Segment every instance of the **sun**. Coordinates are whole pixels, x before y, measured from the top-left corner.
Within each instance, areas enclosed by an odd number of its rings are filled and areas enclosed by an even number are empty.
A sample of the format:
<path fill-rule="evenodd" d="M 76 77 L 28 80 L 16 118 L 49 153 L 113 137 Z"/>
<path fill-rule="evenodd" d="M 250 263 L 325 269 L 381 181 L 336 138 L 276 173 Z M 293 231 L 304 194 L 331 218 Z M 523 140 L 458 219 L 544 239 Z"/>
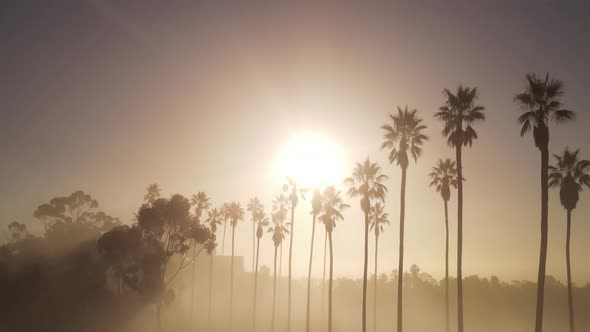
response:
<path fill-rule="evenodd" d="M 274 167 L 274 175 L 280 177 L 293 177 L 297 181 L 299 185 L 308 188 L 318 188 L 330 185 L 336 185 L 340 183 L 344 177 L 343 160 L 342 150 L 335 144 L 325 137 L 315 134 L 302 134 L 293 137 L 286 142 L 280 152 L 278 160 Z"/>

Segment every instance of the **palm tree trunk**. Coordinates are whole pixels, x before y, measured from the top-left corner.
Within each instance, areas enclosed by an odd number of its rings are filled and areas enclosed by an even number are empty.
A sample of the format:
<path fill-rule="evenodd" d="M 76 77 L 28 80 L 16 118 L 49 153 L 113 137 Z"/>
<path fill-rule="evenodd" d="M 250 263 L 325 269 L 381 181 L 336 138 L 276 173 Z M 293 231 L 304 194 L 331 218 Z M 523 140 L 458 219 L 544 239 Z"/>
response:
<path fill-rule="evenodd" d="M 373 332 L 376 332 L 377 328 L 377 274 L 378 252 L 378 235 L 376 235 L 375 240 L 375 251 L 374 272 L 374 278 L 375 276 L 374 285 L 374 294 L 373 301 L 374 299 L 373 310 Z M 374 226 L 377 227 L 377 225 Z"/>
<path fill-rule="evenodd" d="M 364 211 L 365 216 L 364 239 L 364 256 L 363 279 L 363 288 L 362 311 L 362 332 L 366 332 L 366 308 L 367 286 L 368 262 L 368 230 L 369 224 L 368 215 L 368 211 Z"/>
<path fill-rule="evenodd" d="M 332 299 L 333 277 L 333 254 L 332 233 L 328 231 L 329 247 L 329 254 L 330 258 L 329 263 L 329 278 L 328 301 L 328 332 L 332 332 Z"/>
<path fill-rule="evenodd" d="M 274 255 L 273 274 L 273 298 L 272 311 L 271 328 L 271 332 L 275 331 L 274 330 L 275 323 L 276 303 L 276 288 L 277 264 L 277 252 L 278 247 L 275 245 Z"/>
<path fill-rule="evenodd" d="M 548 142 L 540 145 L 541 155 L 541 241 L 539 265 L 538 275 L 537 290 L 536 318 L 535 325 L 535 332 L 542 332 L 544 299 L 544 291 L 546 264 L 548 233 L 548 160 L 549 156 L 548 149 Z"/>
<path fill-rule="evenodd" d="M 570 250 L 570 245 L 571 223 L 571 210 L 567 210 L 567 227 L 566 250 L 566 257 L 567 273 L 568 295 L 569 317 L 570 332 L 575 332 L 574 315 L 573 296 L 572 292 L 571 273 Z"/>
<path fill-rule="evenodd" d="M 224 250 L 225 244 L 226 232 L 227 220 L 224 220 L 223 234 L 222 245 L 222 256 L 224 256 Z"/>
<path fill-rule="evenodd" d="M 457 270 L 458 312 L 458 331 L 463 332 L 464 328 L 463 317 L 463 295 L 462 272 L 462 243 L 463 237 L 462 230 L 463 222 L 462 217 L 463 213 L 463 188 L 462 165 L 462 152 L 460 143 L 456 147 L 457 174 L 458 182 L 458 214 L 457 221 L 458 233 L 457 256 Z"/>
<path fill-rule="evenodd" d="M 323 321 L 325 314 L 325 291 L 326 271 L 326 264 L 327 244 L 327 238 L 328 234 L 326 230 L 325 234 L 324 245 L 323 270 L 323 272 L 321 298 L 321 315 L 322 321 Z"/>
<path fill-rule="evenodd" d="M 260 240 L 258 237 L 257 241 L 256 246 L 255 271 L 254 285 L 253 306 L 253 331 L 256 331 L 256 327 L 257 299 L 257 294 L 258 274 L 259 254 L 259 250 Z"/>
<path fill-rule="evenodd" d="M 230 304 L 229 308 L 230 314 L 230 331 L 233 330 L 233 300 L 234 278 L 234 255 L 235 233 L 235 226 L 232 226 L 232 234 L 231 255 L 231 261 L 230 282 Z"/>
<path fill-rule="evenodd" d="M 404 233 L 405 211 L 405 197 L 406 175 L 406 168 L 402 168 L 401 192 L 400 199 L 400 234 L 399 253 L 398 276 L 398 295 L 397 303 L 398 301 L 397 310 L 397 332 L 402 332 L 402 323 L 403 301 L 403 268 L 404 246 Z"/>
<path fill-rule="evenodd" d="M 161 304 L 156 304 L 157 328 L 157 332 L 161 332 L 162 331 L 161 316 Z"/>
<path fill-rule="evenodd" d="M 256 222 L 253 221 L 253 233 L 252 231 L 253 247 L 252 264 L 252 271 L 254 271 L 255 265 L 255 255 L 256 231 Z"/>
<path fill-rule="evenodd" d="M 445 239 L 445 306 L 446 328 L 446 332 L 450 332 L 450 320 L 449 309 L 450 305 L 449 300 L 449 277 L 448 273 L 449 269 L 449 236 L 448 213 L 448 204 L 447 200 L 444 200 L 445 220 L 445 232 L 446 230 Z"/>
<path fill-rule="evenodd" d="M 310 332 L 310 301 L 311 281 L 312 263 L 313 257 L 314 241 L 315 231 L 316 215 L 314 212 L 313 216 L 312 229 L 311 238 L 310 253 L 308 273 L 307 286 L 307 294 L 306 317 L 306 332 Z"/>
<path fill-rule="evenodd" d="M 293 234 L 294 228 L 294 211 L 296 205 L 292 204 L 291 212 L 290 239 L 289 247 L 288 270 L 288 297 L 287 328 L 287 332 L 290 332 L 291 314 L 291 307 L 292 273 L 292 252 L 293 242 L 294 232 Z"/>
<path fill-rule="evenodd" d="M 207 325 L 210 330 L 211 330 L 211 322 L 212 302 L 212 298 L 213 280 L 212 275 L 213 277 L 213 254 L 212 252 L 210 256 L 209 273 L 209 283 L 208 304 L 208 321 Z"/>
<path fill-rule="evenodd" d="M 190 312 L 190 316 L 191 324 L 194 324 L 194 294 L 195 274 L 195 266 L 196 252 L 195 250 L 196 244 L 193 240 L 192 260 L 193 259 L 192 263 L 191 280 L 191 299 Z"/>

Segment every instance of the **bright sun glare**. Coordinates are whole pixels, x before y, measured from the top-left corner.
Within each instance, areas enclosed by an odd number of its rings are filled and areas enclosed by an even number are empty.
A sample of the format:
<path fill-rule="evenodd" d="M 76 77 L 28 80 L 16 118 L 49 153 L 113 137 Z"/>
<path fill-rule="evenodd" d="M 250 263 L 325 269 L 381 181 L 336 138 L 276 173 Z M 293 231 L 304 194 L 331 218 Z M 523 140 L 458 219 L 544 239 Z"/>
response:
<path fill-rule="evenodd" d="M 275 175 L 281 177 L 289 176 L 294 177 L 301 186 L 309 188 L 322 187 L 329 185 L 336 185 L 340 183 L 344 177 L 343 161 L 342 152 L 336 145 L 326 138 L 319 135 L 309 134 L 295 136 L 287 142 L 283 147 L 280 153 L 279 158 L 274 170 Z"/>

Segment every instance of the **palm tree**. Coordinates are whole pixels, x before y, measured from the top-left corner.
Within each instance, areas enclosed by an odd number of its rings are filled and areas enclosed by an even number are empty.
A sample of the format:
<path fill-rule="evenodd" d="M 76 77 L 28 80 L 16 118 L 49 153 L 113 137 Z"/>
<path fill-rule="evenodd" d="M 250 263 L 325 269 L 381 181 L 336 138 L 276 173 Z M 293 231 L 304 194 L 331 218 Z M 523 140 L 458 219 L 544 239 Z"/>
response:
<path fill-rule="evenodd" d="M 458 182 L 458 211 L 457 224 L 458 228 L 457 271 L 458 309 L 458 331 L 463 332 L 464 328 L 463 317 L 463 295 L 462 270 L 463 202 L 462 150 L 462 146 L 472 146 L 473 140 L 477 139 L 477 134 L 472 125 L 477 122 L 485 120 L 484 107 L 476 104 L 478 97 L 478 93 L 477 88 L 464 87 L 460 84 L 455 95 L 448 89 L 443 89 L 443 94 L 446 99 L 445 103 L 434 116 L 444 123 L 444 127 L 442 133 L 447 139 L 448 144 L 455 148 L 457 168 L 457 178 L 462 180 Z"/>
<path fill-rule="evenodd" d="M 207 210 L 211 207 L 210 199 L 205 192 L 199 192 L 195 195 L 192 195 L 191 201 L 191 205 L 195 207 L 195 213 L 196 223 L 200 224 L 202 212 Z M 192 256 L 191 289 L 191 301 L 190 312 L 191 320 L 194 316 L 194 293 L 195 277 L 196 255 L 196 243 L 192 243 Z"/>
<path fill-rule="evenodd" d="M 219 208 L 214 208 L 206 212 L 208 212 L 207 222 L 209 223 L 211 233 L 213 238 L 215 239 L 217 230 L 217 227 L 221 224 L 222 216 L 222 212 Z M 212 290 L 213 286 L 212 282 L 213 270 L 213 255 L 210 256 L 209 275 L 209 283 L 208 306 L 208 326 L 211 327 L 210 320 L 211 316 L 212 296 Z"/>
<path fill-rule="evenodd" d="M 310 247 L 310 255 L 308 272 L 307 285 L 307 293 L 306 316 L 306 332 L 309 332 L 310 328 L 310 301 L 311 283 L 311 279 L 312 265 L 314 245 L 315 229 L 316 220 L 318 215 L 321 211 L 321 194 L 319 189 L 315 189 L 313 195 L 312 202 L 312 209 L 311 213 L 313 217 L 312 222 L 311 244 Z"/>
<path fill-rule="evenodd" d="M 155 184 L 151 184 L 148 186 L 146 195 L 144 197 L 144 201 L 149 204 L 153 204 L 155 201 L 161 197 L 161 190 L 158 184 L 154 183 Z"/>
<path fill-rule="evenodd" d="M 276 304 L 276 287 L 277 265 L 277 255 L 279 246 L 281 246 L 286 234 L 287 230 L 283 223 L 285 218 L 285 212 L 281 209 L 272 209 L 274 210 L 271 216 L 273 224 L 274 225 L 267 230 L 273 234 L 272 238 L 274 245 L 273 275 L 273 299 L 272 310 L 271 331 L 274 331 L 275 322 Z"/>
<path fill-rule="evenodd" d="M 562 109 L 561 98 L 564 94 L 561 80 L 549 79 L 548 73 L 544 80 L 534 74 L 526 74 L 527 85 L 524 92 L 514 96 L 514 102 L 518 104 L 523 112 L 518 118 L 518 122 L 522 125 L 520 135 L 524 136 L 532 127 L 535 146 L 541 151 L 541 242 L 538 274 L 535 331 L 542 332 L 544 297 L 544 290 L 548 234 L 548 165 L 549 153 L 548 148 L 549 138 L 549 122 L 552 121 L 558 124 L 574 120 L 576 115 L 573 111 Z"/>
<path fill-rule="evenodd" d="M 231 202 L 229 206 L 229 216 L 231 220 L 232 234 L 231 259 L 230 285 L 230 308 L 229 306 L 230 314 L 230 329 L 233 328 L 233 291 L 234 281 L 233 283 L 234 275 L 234 261 L 235 253 L 234 249 L 235 245 L 235 230 L 237 225 L 239 221 L 243 220 L 244 215 L 244 211 L 239 202 Z"/>
<path fill-rule="evenodd" d="M 401 179 L 400 212 L 400 233 L 399 256 L 398 272 L 400 277 L 398 279 L 398 296 L 397 319 L 397 331 L 402 332 L 402 316 L 403 301 L 402 293 L 404 240 L 405 205 L 406 172 L 409 165 L 409 153 L 415 161 L 421 155 L 423 142 L 429 138 L 422 132 L 427 127 L 420 123 L 423 121 L 416 116 L 417 110 L 408 110 L 407 106 L 403 110 L 399 106 L 397 115 L 389 114 L 392 121 L 392 125 L 383 125 L 382 127 L 386 132 L 384 136 L 384 141 L 382 145 L 382 149 L 389 148 L 389 160 L 392 165 L 395 161 L 402 171 Z"/>
<path fill-rule="evenodd" d="M 256 196 L 250 200 L 248 204 L 247 209 L 251 214 L 252 228 L 252 238 L 253 242 L 252 253 L 253 253 L 252 258 L 252 271 L 254 271 L 255 259 L 256 233 L 256 229 L 257 219 L 261 216 L 259 215 L 263 207 L 261 202 Z"/>
<path fill-rule="evenodd" d="M 349 206 L 343 202 L 339 192 L 334 186 L 329 186 L 324 191 L 322 198 L 322 213 L 320 216 L 320 220 L 325 226 L 328 236 L 330 257 L 329 266 L 328 312 L 328 332 L 332 332 L 332 307 L 333 261 L 333 252 L 332 233 L 336 225 L 336 221 L 343 220 L 342 211 Z"/>
<path fill-rule="evenodd" d="M 260 240 L 262 236 L 264 231 L 264 227 L 268 226 L 268 219 L 264 211 L 264 207 L 258 199 L 259 198 L 255 198 L 250 201 L 248 206 L 248 210 L 252 212 L 252 219 L 253 225 L 257 226 L 256 229 L 256 240 L 255 263 L 253 270 L 255 275 L 254 282 L 253 309 L 253 331 L 256 331 L 256 320 L 257 298 L 258 274 L 259 251 L 260 245 Z"/>
<path fill-rule="evenodd" d="M 383 231 L 383 225 L 389 224 L 388 214 L 384 212 L 384 207 L 385 206 L 378 202 L 371 207 L 369 216 L 370 230 L 374 230 L 375 238 L 375 251 L 374 274 L 374 294 L 373 301 L 374 299 L 373 310 L 373 331 L 376 331 L 377 325 L 377 283 L 378 249 L 378 244 L 379 236 Z"/>
<path fill-rule="evenodd" d="M 579 192 L 583 190 L 583 185 L 590 187 L 590 160 L 579 160 L 579 150 L 571 151 L 566 147 L 561 156 L 555 154 L 556 162 L 555 166 L 549 166 L 549 187 L 560 187 L 560 199 L 562 206 L 566 209 L 567 215 L 566 250 L 567 279 L 568 287 L 568 296 L 569 314 L 570 332 L 575 332 L 574 318 L 573 297 L 572 293 L 570 261 L 570 245 L 571 223 L 571 212 L 575 209 L 579 199 Z"/>
<path fill-rule="evenodd" d="M 288 297 L 287 324 L 287 332 L 290 332 L 291 312 L 292 269 L 292 252 L 293 246 L 294 228 L 294 215 L 295 209 L 298 204 L 300 195 L 303 198 L 303 194 L 307 191 L 305 189 L 299 188 L 297 183 L 294 178 L 287 177 L 287 182 L 283 188 L 286 193 L 288 193 L 288 198 L 290 205 L 291 211 L 290 232 L 289 247 L 288 270 Z"/>
<path fill-rule="evenodd" d="M 450 327 L 449 312 L 449 278 L 448 274 L 449 238 L 448 211 L 448 203 L 451 193 L 451 186 L 455 188 L 457 187 L 457 172 L 454 161 L 449 158 L 445 159 L 446 160 L 439 159 L 437 163 L 433 168 L 430 176 L 432 180 L 430 184 L 431 187 L 435 187 L 436 191 L 440 193 L 444 203 L 445 223 L 445 306 L 446 328 L 446 332 L 449 332 Z"/>
<path fill-rule="evenodd" d="M 227 222 L 230 218 L 230 214 L 231 210 L 230 207 L 230 203 L 226 202 L 227 203 L 223 203 L 221 210 L 221 214 L 223 218 L 223 228 L 222 249 L 222 256 L 224 256 L 224 251 L 226 234 L 226 230 Z"/>
<path fill-rule="evenodd" d="M 371 200 L 377 199 L 384 201 L 387 189 L 382 182 L 386 180 L 387 176 L 381 173 L 381 168 L 375 163 L 371 163 L 368 157 L 363 164 L 357 163 L 353 171 L 352 176 L 345 179 L 345 184 L 350 187 L 347 194 L 352 198 L 359 196 L 361 197 L 360 205 L 361 209 L 364 213 L 364 258 L 363 281 L 362 319 L 362 331 L 366 332 L 366 306 L 367 284 L 368 254 L 369 212 L 370 214 Z"/>

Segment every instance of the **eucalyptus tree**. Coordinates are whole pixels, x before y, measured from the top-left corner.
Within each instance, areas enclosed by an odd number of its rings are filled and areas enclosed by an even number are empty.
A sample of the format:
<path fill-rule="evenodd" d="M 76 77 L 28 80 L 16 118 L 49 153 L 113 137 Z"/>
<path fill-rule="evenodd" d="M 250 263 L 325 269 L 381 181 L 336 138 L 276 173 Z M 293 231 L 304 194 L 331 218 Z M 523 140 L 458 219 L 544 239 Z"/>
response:
<path fill-rule="evenodd" d="M 277 258 L 278 249 L 282 244 L 284 240 L 287 229 L 284 224 L 285 215 L 283 209 L 274 209 L 274 210 L 271 216 L 273 224 L 273 226 L 268 229 L 268 232 L 273 233 L 272 238 L 274 246 L 273 273 L 273 295 L 272 310 L 271 327 L 271 331 L 274 331 L 275 324 L 276 308 L 276 296 Z"/>
<path fill-rule="evenodd" d="M 311 287 L 311 280 L 312 266 L 314 246 L 315 230 L 316 221 L 317 217 L 321 211 L 322 207 L 321 202 L 321 194 L 319 189 L 315 189 L 313 193 L 313 197 L 311 202 L 312 226 L 310 253 L 308 273 L 307 284 L 307 292 L 306 315 L 306 332 L 309 332 L 310 328 L 310 309 Z"/>
<path fill-rule="evenodd" d="M 458 303 L 458 331 L 463 332 L 464 328 L 463 309 L 462 255 L 463 229 L 463 188 L 462 147 L 469 145 L 470 148 L 474 140 L 478 138 L 477 134 L 473 126 L 476 123 L 485 120 L 484 106 L 477 104 L 478 94 L 477 88 L 464 87 L 459 85 L 455 94 L 448 89 L 444 89 L 443 94 L 446 99 L 445 103 L 434 116 L 444 123 L 442 134 L 446 138 L 449 145 L 455 148 L 456 158 L 457 178 L 462 180 L 458 182 L 458 191 L 457 198 L 458 202 L 457 227 L 458 236 L 457 253 L 457 281 Z"/>
<path fill-rule="evenodd" d="M 145 196 L 144 197 L 144 201 L 149 204 L 153 204 L 155 201 L 161 197 L 161 190 L 158 184 L 154 183 L 155 184 L 150 184 L 147 188 L 147 192 Z"/>
<path fill-rule="evenodd" d="M 541 332 L 543 323 L 544 293 L 548 236 L 548 179 L 549 151 L 548 146 L 550 137 L 549 132 L 549 122 L 558 124 L 575 120 L 575 113 L 570 110 L 563 109 L 561 99 L 564 93 L 563 84 L 560 80 L 550 79 L 548 73 L 544 79 L 534 74 L 527 74 L 525 91 L 514 96 L 514 102 L 519 105 L 523 113 L 518 118 L 518 122 L 522 125 L 520 135 L 524 136 L 532 129 L 535 146 L 541 151 L 541 240 L 537 287 L 537 298 L 536 309 L 535 332 Z"/>
<path fill-rule="evenodd" d="M 436 165 L 432 168 L 432 172 L 430 173 L 431 181 L 430 186 L 435 188 L 436 192 L 440 192 L 444 205 L 445 238 L 445 302 L 446 332 L 449 332 L 450 328 L 449 309 L 449 278 L 448 274 L 449 266 L 449 234 L 448 211 L 448 203 L 451 193 L 451 187 L 457 188 L 457 172 L 455 162 L 448 158 L 444 160 L 439 159 Z"/>
<path fill-rule="evenodd" d="M 362 319 L 362 331 L 366 332 L 366 308 L 368 261 L 368 249 L 369 227 L 370 222 L 369 217 L 371 210 L 371 206 L 372 200 L 380 200 L 384 202 L 385 196 L 387 189 L 383 182 L 387 179 L 387 175 L 381 173 L 381 169 L 376 163 L 372 163 L 368 158 L 362 163 L 356 163 L 352 176 L 345 179 L 344 182 L 349 188 L 348 195 L 352 198 L 359 196 L 361 198 L 360 203 L 360 207 L 364 214 L 364 256 L 363 279 Z"/>
<path fill-rule="evenodd" d="M 230 308 L 229 306 L 230 314 L 230 325 L 233 329 L 233 305 L 234 273 L 234 268 L 235 246 L 235 231 L 239 221 L 243 220 L 244 216 L 244 211 L 239 202 L 232 201 L 229 205 L 228 214 L 231 221 L 232 234 L 231 255 L 231 261 L 230 284 Z"/>
<path fill-rule="evenodd" d="M 195 214 L 194 218 L 196 223 L 199 224 L 201 223 L 201 218 L 203 211 L 207 211 L 211 206 L 210 199 L 205 192 L 199 192 L 191 196 L 191 204 L 195 210 Z M 198 243 L 194 242 L 191 244 L 192 248 L 192 259 L 191 282 L 191 296 L 190 313 L 191 321 L 194 317 L 194 297 L 195 277 L 196 255 L 196 249 Z"/>
<path fill-rule="evenodd" d="M 303 188 L 299 187 L 297 181 L 291 177 L 287 177 L 287 183 L 285 183 L 283 188 L 285 193 L 288 193 L 289 206 L 291 210 L 290 232 L 289 245 L 288 270 L 288 293 L 287 316 L 287 332 L 290 332 L 291 314 L 291 303 L 292 281 L 292 255 L 294 232 L 294 214 L 300 198 L 304 198 L 304 194 L 307 190 Z"/>
<path fill-rule="evenodd" d="M 374 279 L 373 310 L 373 331 L 376 331 L 377 327 L 377 287 L 378 248 L 379 238 L 380 234 L 384 232 L 384 225 L 389 225 L 388 214 L 384 210 L 384 205 L 378 202 L 370 207 L 369 221 L 370 225 L 370 230 L 374 231 L 375 239 L 375 247 L 374 270 Z"/>
<path fill-rule="evenodd" d="M 252 216 L 253 224 L 257 226 L 256 229 L 256 250 L 255 255 L 254 276 L 255 274 L 254 281 L 253 308 L 253 331 L 256 331 L 256 323 L 257 301 L 258 275 L 259 258 L 260 240 L 262 237 L 264 232 L 264 228 L 268 226 L 269 221 L 265 214 L 263 205 L 258 200 L 258 204 L 254 204 L 252 211 L 255 211 Z M 256 199 L 250 202 L 252 203 L 258 199 Z"/>
<path fill-rule="evenodd" d="M 219 208 L 214 208 L 207 211 L 208 215 L 207 220 L 213 241 L 215 242 L 216 238 L 217 226 L 221 225 L 222 217 L 222 212 Z M 212 300 L 213 278 L 213 256 L 211 254 L 209 264 L 209 281 L 208 304 L 208 326 L 211 327 L 211 314 Z"/>
<path fill-rule="evenodd" d="M 429 138 L 422 132 L 427 128 L 416 115 L 417 111 L 414 109 L 409 111 L 406 105 L 405 109 L 398 107 L 397 114 L 390 114 L 391 124 L 382 125 L 382 128 L 385 132 L 382 149 L 389 149 L 389 160 L 390 164 L 396 163 L 401 169 L 400 219 L 400 234 L 398 271 L 399 275 L 398 284 L 397 329 L 398 332 L 402 332 L 403 290 L 403 274 L 404 240 L 405 208 L 406 175 L 410 160 L 410 155 L 416 162 L 422 151 L 422 144 Z"/>
<path fill-rule="evenodd" d="M 343 220 L 342 212 L 346 208 L 350 206 L 344 203 L 339 191 L 333 186 L 329 186 L 324 191 L 322 195 L 322 212 L 319 217 L 321 222 L 324 224 L 328 236 L 329 246 L 329 275 L 328 298 L 328 332 L 332 332 L 332 300 L 333 278 L 333 250 L 332 233 L 335 228 L 338 221 Z"/>
<path fill-rule="evenodd" d="M 580 160 L 579 155 L 579 150 L 571 151 L 566 147 L 561 155 L 554 155 L 556 162 L 555 166 L 549 166 L 549 187 L 560 187 L 560 201 L 566 212 L 567 221 L 566 242 L 566 259 L 567 277 L 569 318 L 570 332 L 575 332 L 574 315 L 574 310 L 571 279 L 570 244 L 571 224 L 571 213 L 576 207 L 579 200 L 579 194 L 582 190 L 583 186 L 590 187 L 590 160 Z"/>

